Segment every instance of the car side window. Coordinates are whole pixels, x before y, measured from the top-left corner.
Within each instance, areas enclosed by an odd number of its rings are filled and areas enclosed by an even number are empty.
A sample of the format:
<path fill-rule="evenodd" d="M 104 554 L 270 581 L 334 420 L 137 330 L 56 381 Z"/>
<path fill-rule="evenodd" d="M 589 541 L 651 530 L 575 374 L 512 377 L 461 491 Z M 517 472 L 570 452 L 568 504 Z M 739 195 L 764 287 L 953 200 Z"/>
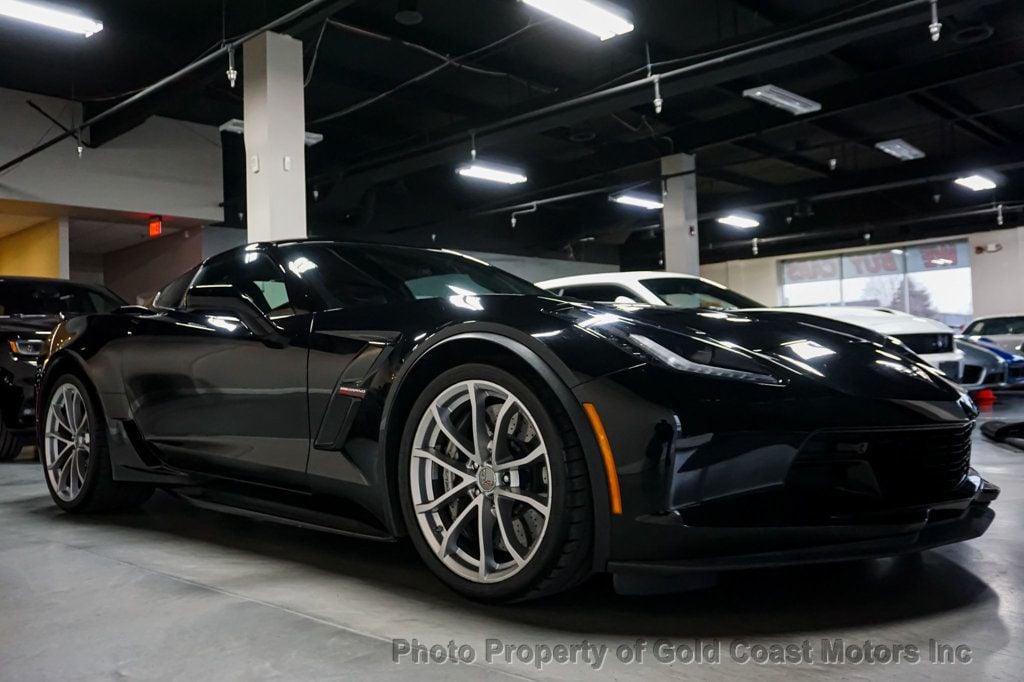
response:
<path fill-rule="evenodd" d="M 190 270 L 165 286 L 157 294 L 154 298 L 152 305 L 155 309 L 172 310 L 181 306 L 187 290 L 195 276 L 198 268 L 197 267 Z"/>
<path fill-rule="evenodd" d="M 594 284 L 592 285 L 577 285 L 567 286 L 562 289 L 561 295 L 587 301 L 607 303 L 614 302 L 621 297 L 626 297 L 636 302 L 637 296 L 624 286 L 613 284 Z"/>
<path fill-rule="evenodd" d="M 288 316 L 294 314 L 284 274 L 278 265 L 265 253 L 258 251 L 241 251 L 227 253 L 210 260 L 201 268 L 192 285 L 192 289 L 203 286 L 230 285 L 237 294 L 252 302 L 261 312 L 271 318 Z"/>

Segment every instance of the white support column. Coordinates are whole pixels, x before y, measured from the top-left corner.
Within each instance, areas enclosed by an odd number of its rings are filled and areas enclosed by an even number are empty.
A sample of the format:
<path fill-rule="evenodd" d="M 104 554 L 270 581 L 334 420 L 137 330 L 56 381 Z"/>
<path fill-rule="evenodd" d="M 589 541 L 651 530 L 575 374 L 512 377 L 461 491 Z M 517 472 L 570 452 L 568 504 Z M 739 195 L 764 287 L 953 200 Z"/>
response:
<path fill-rule="evenodd" d="M 247 161 L 247 200 L 246 219 L 249 242 L 301 238 L 307 237 L 306 213 L 305 126 L 302 43 L 288 36 L 266 32 L 244 44 L 244 132 Z"/>
<path fill-rule="evenodd" d="M 694 155 L 676 154 L 662 158 L 661 164 L 664 194 L 664 207 L 663 212 L 665 267 L 666 271 L 698 276 L 700 260 L 696 182 Z"/>
<path fill-rule="evenodd" d="M 69 219 L 65 217 L 58 218 L 58 247 L 59 251 L 58 264 L 58 277 L 62 279 L 70 279 L 70 250 L 69 227 Z"/>

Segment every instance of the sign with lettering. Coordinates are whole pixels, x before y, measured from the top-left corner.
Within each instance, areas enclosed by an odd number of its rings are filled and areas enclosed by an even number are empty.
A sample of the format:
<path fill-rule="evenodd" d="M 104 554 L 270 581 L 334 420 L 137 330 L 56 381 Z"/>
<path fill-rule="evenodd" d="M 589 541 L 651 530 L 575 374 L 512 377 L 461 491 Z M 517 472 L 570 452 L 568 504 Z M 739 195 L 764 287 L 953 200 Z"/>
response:
<path fill-rule="evenodd" d="M 787 261 L 783 263 L 783 280 L 785 284 L 790 284 L 836 280 L 841 279 L 841 260 L 837 257 L 832 258 L 800 260 L 796 261 Z"/>

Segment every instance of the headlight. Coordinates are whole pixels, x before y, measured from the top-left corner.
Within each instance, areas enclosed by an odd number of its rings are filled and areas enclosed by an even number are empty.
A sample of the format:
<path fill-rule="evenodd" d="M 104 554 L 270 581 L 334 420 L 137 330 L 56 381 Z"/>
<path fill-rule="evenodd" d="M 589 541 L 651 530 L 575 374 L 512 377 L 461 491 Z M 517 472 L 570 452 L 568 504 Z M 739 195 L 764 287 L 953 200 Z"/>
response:
<path fill-rule="evenodd" d="M 8 341 L 11 352 L 16 355 L 33 357 L 37 357 L 43 354 L 45 347 L 44 341 L 39 339 L 11 339 Z"/>
<path fill-rule="evenodd" d="M 628 339 L 636 346 L 665 365 L 676 370 L 719 378 L 737 380 L 770 385 L 782 385 L 783 381 L 761 370 L 760 365 L 742 353 L 722 346 L 708 344 L 692 353 L 687 357 L 654 341 L 643 335 L 629 334 Z M 731 367 L 723 365 L 736 365 L 748 367 L 743 370 L 736 366 Z"/>

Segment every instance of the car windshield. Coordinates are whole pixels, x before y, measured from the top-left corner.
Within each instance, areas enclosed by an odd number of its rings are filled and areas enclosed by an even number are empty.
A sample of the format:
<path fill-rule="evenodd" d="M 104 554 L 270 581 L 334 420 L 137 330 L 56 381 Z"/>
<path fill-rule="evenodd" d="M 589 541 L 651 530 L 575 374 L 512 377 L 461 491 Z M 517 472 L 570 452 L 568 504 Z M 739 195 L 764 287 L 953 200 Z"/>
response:
<path fill-rule="evenodd" d="M 103 291 L 66 282 L 21 280 L 1 280 L 0 285 L 0 316 L 27 315 L 85 314 L 111 311 L 123 305 L 122 301 Z"/>
<path fill-rule="evenodd" d="M 1001 317 L 975 321 L 964 331 L 965 335 L 973 336 L 988 335 L 1024 335 L 1024 316 L 1017 317 Z"/>
<path fill-rule="evenodd" d="M 726 288 L 702 279 L 665 277 L 641 280 L 641 283 L 667 305 L 679 308 L 705 308 L 731 310 L 735 309 L 762 308 L 762 304 Z"/>
<path fill-rule="evenodd" d="M 328 244 L 306 243 L 280 247 L 283 263 L 304 281 L 321 299 L 324 306 L 331 307 L 394 302 L 455 296 L 504 294 L 523 295 L 546 295 L 544 291 L 525 281 L 484 263 L 453 252 L 369 245 Z"/>

